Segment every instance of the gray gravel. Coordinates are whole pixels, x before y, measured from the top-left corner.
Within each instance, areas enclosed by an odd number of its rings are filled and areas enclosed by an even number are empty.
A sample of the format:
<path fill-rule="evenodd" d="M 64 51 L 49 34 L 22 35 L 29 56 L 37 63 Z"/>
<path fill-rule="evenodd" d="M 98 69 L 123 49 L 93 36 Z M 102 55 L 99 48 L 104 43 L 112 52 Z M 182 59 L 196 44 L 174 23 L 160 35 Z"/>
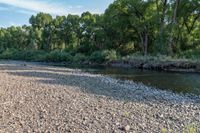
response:
<path fill-rule="evenodd" d="M 200 123 L 200 96 L 195 97 L 180 95 L 147 87 L 141 84 L 136 84 L 129 81 L 122 81 L 110 78 L 105 76 L 86 73 L 78 69 L 73 69 L 63 68 L 41 65 L 37 63 L 31 63 L 11 61 L 0 61 L 0 132 L 12 133 L 15 132 L 42 132 L 63 133 L 67 132 L 78 133 L 121 133 L 126 132 L 139 133 L 176 132 L 183 132 L 187 130 L 195 130 L 199 133 Z"/>

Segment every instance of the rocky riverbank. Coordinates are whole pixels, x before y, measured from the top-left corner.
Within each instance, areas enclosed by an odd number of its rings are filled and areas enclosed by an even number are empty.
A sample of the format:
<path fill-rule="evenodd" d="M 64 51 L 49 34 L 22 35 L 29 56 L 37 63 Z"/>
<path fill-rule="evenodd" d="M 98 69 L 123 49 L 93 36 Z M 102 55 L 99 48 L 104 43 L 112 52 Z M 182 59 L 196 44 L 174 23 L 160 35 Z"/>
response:
<path fill-rule="evenodd" d="M 159 132 L 163 131 L 174 132 L 182 132 L 188 130 L 199 130 L 200 124 L 200 96 L 188 96 L 180 95 L 147 87 L 141 84 L 136 84 L 133 82 L 117 80 L 105 76 L 86 73 L 78 69 L 71 69 L 41 65 L 37 63 L 33 63 L 10 61 L 0 61 L 0 132 L 6 132 L 10 133 L 15 132 L 67 132 L 98 133 L 105 132 L 103 133 L 144 132 Z"/>
<path fill-rule="evenodd" d="M 131 68 L 144 69 L 149 70 L 166 71 L 183 72 L 193 72 L 200 73 L 200 64 L 198 63 L 186 61 L 155 61 L 147 60 L 149 61 L 143 60 L 138 60 L 134 59 L 136 60 L 121 60 L 108 62 L 107 65 L 112 67 Z"/>
<path fill-rule="evenodd" d="M 98 67 L 100 66 L 105 67 L 122 68 L 139 69 L 148 70 L 159 71 L 178 72 L 198 73 L 200 73 L 200 63 L 189 61 L 183 61 L 179 60 L 171 61 L 156 61 L 155 59 L 153 60 L 145 60 L 136 59 L 132 60 L 120 60 L 110 61 L 102 63 L 98 63 L 90 62 L 88 61 L 75 63 L 71 62 L 40 62 L 40 64 L 52 65 L 59 66 L 73 66 L 94 67 Z"/>

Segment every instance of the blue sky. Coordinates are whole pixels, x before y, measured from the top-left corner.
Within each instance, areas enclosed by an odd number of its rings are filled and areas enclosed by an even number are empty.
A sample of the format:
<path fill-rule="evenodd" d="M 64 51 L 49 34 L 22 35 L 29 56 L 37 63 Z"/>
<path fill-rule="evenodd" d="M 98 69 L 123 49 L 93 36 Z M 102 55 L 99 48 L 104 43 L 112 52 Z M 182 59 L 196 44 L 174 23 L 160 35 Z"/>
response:
<path fill-rule="evenodd" d="M 115 0 L 0 0 L 0 27 L 6 27 L 14 25 L 15 26 L 26 24 L 28 24 L 28 21 L 31 15 L 35 14 L 39 12 L 44 12 L 52 14 L 54 16 L 58 15 L 77 14 L 81 15 L 80 14 L 85 11 L 89 11 L 93 13 L 103 13 L 110 3 L 111 3 Z"/>

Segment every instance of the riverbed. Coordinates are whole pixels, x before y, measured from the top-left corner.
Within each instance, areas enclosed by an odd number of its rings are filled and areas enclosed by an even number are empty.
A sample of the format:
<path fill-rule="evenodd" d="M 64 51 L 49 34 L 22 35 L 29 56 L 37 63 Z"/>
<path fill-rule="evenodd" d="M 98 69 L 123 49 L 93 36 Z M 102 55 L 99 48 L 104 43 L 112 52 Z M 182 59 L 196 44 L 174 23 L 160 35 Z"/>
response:
<path fill-rule="evenodd" d="M 136 83 L 132 81 L 116 79 L 106 75 L 98 74 L 86 72 L 86 70 L 73 68 L 58 67 L 46 65 L 41 65 L 37 63 L 32 63 L 16 61 L 0 61 L 0 132 L 6 132 L 10 133 L 17 132 L 67 132 L 94 133 L 103 132 L 107 133 L 142 132 L 159 132 L 163 131 L 172 132 L 181 132 L 193 129 L 199 132 L 200 114 L 200 97 L 196 96 L 192 97 L 187 95 L 180 94 L 169 91 L 157 89 L 153 87 L 149 87 L 140 83 Z"/>

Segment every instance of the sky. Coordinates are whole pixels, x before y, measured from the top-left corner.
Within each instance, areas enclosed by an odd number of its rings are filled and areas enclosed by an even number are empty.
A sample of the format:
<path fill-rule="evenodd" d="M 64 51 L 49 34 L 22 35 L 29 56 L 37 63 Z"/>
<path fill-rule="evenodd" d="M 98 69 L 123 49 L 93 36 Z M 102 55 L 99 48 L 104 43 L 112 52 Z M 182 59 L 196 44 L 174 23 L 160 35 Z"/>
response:
<path fill-rule="evenodd" d="M 110 3 L 111 3 L 115 0 L 0 0 L 0 27 L 19 26 L 23 25 L 24 24 L 29 24 L 29 18 L 33 15 L 37 14 L 38 12 L 42 12 L 49 13 L 54 16 L 59 15 L 76 14 L 80 15 L 82 12 L 89 11 L 92 13 L 103 13 Z"/>

